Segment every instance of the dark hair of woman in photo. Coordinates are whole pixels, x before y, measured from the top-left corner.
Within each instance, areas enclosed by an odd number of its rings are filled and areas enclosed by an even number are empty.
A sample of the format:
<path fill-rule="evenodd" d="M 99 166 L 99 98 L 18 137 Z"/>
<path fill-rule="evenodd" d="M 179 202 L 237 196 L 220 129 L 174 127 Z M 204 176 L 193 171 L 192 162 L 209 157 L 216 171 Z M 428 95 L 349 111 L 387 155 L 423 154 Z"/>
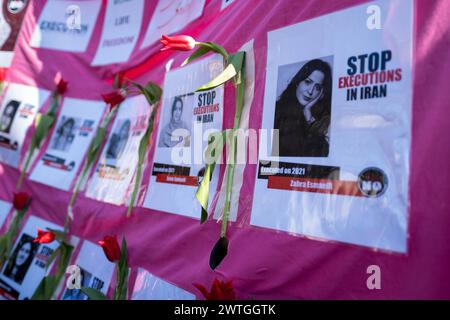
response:
<path fill-rule="evenodd" d="M 279 147 L 278 154 L 276 151 L 276 134 L 274 137 L 274 143 L 271 155 L 278 156 L 311 157 L 327 157 L 329 152 L 328 133 L 330 123 L 331 105 L 332 76 L 331 69 L 328 63 L 318 59 L 314 59 L 306 63 L 297 73 L 293 78 L 277 100 L 276 105 L 274 124 L 274 129 L 278 129 Z"/>
<path fill-rule="evenodd" d="M 23 235 L 21 239 L 9 260 L 8 264 L 5 269 L 4 274 L 7 277 L 11 279 L 16 283 L 21 284 L 30 266 L 38 248 L 38 244 L 33 242 L 33 238 L 27 235 Z"/>

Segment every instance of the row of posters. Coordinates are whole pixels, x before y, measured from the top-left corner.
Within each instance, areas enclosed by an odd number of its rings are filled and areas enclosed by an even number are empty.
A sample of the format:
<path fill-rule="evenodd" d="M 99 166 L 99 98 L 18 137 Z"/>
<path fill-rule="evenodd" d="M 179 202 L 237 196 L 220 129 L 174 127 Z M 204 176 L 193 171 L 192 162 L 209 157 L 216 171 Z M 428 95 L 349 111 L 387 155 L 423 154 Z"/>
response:
<path fill-rule="evenodd" d="M 0 300 L 27 300 L 31 298 L 43 277 L 51 271 L 52 265 L 47 267 L 48 260 L 59 244 L 55 241 L 47 244 L 41 244 L 33 242 L 37 228 L 45 229 L 50 228 L 62 231 L 62 227 L 32 215 L 26 221 L 14 244 L 11 255 L 0 271 Z M 101 247 L 89 241 L 83 241 L 73 265 L 78 268 L 81 286 L 96 289 L 107 295 L 114 273 L 115 265 L 107 260 Z M 144 269 L 138 268 L 137 276 L 132 295 L 132 299 L 141 300 L 147 299 L 160 300 L 195 300 L 195 295 L 180 288 L 153 275 Z M 56 294 L 54 298 L 64 300 L 87 300 L 88 298 L 81 290 L 67 286 L 68 278 L 72 273 L 68 272 L 61 292 Z M 12 207 L 10 203 L 0 200 L 0 227 Z M 71 244 L 76 247 L 80 239 L 72 237 Z"/>
<path fill-rule="evenodd" d="M 347 9 L 268 32 L 267 64 L 257 167 L 252 200 L 250 225 L 318 239 L 342 242 L 402 253 L 407 252 L 409 157 L 411 136 L 412 50 L 413 1 L 379 1 Z M 223 86 L 200 94 L 193 91 L 222 71 L 223 65 L 221 56 L 213 55 L 166 74 L 160 122 L 158 129 L 150 180 L 143 207 L 195 218 L 199 217 L 200 207 L 194 194 L 204 174 L 205 167 L 202 155 L 207 143 L 208 132 L 222 130 L 223 112 Z M 126 203 L 130 184 L 134 176 L 138 142 L 144 130 L 150 109 L 141 107 L 144 102 L 137 98 L 127 100 L 117 117 L 95 173 L 87 188 L 87 195 L 92 198 L 117 204 Z M 31 173 L 32 179 L 68 191 L 103 111 L 102 104 L 67 98 L 45 155 Z M 21 107 L 25 98 L 20 89 L 11 94 L 9 88 L 0 110 L 1 124 L 0 136 L 6 142 L 0 145 L 0 160 L 17 166 L 17 151 L 23 142 L 25 127 L 31 123 L 31 119 L 22 119 L 20 111 L 16 118 L 23 122 L 16 136 L 11 134 L 16 122 L 11 110 L 26 107 L 7 108 L 11 100 L 18 101 Z M 366 9 L 375 4 L 380 10 L 380 28 L 369 24 Z M 218 170 L 214 170 L 210 199 L 214 199 L 218 184 Z M 26 102 L 37 110 L 41 90 L 34 89 L 34 101 Z M 16 158 L 8 156 L 15 141 Z M 239 205 L 239 193 L 233 197 L 234 207 Z"/>
<path fill-rule="evenodd" d="M 66 1 L 48 0 L 37 23 L 30 43 L 32 47 L 74 52 L 85 52 L 92 36 L 100 11 L 102 0 Z M 92 62 L 93 66 L 105 65 L 127 61 L 136 45 L 141 30 L 145 4 L 145 0 L 108 0 L 103 26 L 98 48 Z M 141 49 L 145 49 L 156 42 L 164 34 L 171 34 L 181 30 L 190 23 L 201 16 L 205 5 L 205 0 L 178 0 L 170 1 L 160 0 L 157 4 L 151 20 L 143 38 Z"/>

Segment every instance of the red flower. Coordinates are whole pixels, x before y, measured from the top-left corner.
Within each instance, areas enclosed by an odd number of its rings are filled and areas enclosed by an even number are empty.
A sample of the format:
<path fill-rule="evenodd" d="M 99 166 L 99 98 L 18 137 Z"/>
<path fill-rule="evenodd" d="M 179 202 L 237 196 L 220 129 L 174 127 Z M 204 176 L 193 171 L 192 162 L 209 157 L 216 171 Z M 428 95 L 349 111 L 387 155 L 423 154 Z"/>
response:
<path fill-rule="evenodd" d="M 186 35 L 170 36 L 162 35 L 162 39 L 159 41 L 165 46 L 160 50 L 163 51 L 172 49 L 175 50 L 188 51 L 194 48 L 196 43 L 195 39 L 191 37 Z"/>
<path fill-rule="evenodd" d="M 6 74 L 8 69 L 6 68 L 0 68 L 0 82 L 1 82 L 5 81 L 6 77 Z"/>
<path fill-rule="evenodd" d="M 56 90 L 59 95 L 63 95 L 67 90 L 68 82 L 66 81 L 61 78 L 57 85 L 57 86 Z"/>
<path fill-rule="evenodd" d="M 102 95 L 104 102 L 110 105 L 110 109 L 109 110 L 110 112 L 118 105 L 125 100 L 126 96 L 126 91 L 123 89 L 119 89 L 115 91 L 107 94 L 102 94 Z"/>
<path fill-rule="evenodd" d="M 49 231 L 44 231 L 39 228 L 36 230 L 38 231 L 38 235 L 33 241 L 33 242 L 37 242 L 42 244 L 45 243 L 50 243 L 54 241 L 55 239 L 55 235 L 53 232 Z"/>
<path fill-rule="evenodd" d="M 98 244 L 102 247 L 107 258 L 110 262 L 115 262 L 120 260 L 121 254 L 121 250 L 118 241 L 117 236 L 105 236 L 103 240 L 98 241 Z"/>
<path fill-rule="evenodd" d="M 18 193 L 14 193 L 13 205 L 16 210 L 21 210 L 27 207 L 31 201 L 31 198 L 28 193 L 24 192 L 20 192 Z"/>
<path fill-rule="evenodd" d="M 223 281 L 215 279 L 212 285 L 210 292 L 203 286 L 199 284 L 193 284 L 197 289 L 201 291 L 206 300 L 236 300 L 236 295 L 231 281 Z"/>

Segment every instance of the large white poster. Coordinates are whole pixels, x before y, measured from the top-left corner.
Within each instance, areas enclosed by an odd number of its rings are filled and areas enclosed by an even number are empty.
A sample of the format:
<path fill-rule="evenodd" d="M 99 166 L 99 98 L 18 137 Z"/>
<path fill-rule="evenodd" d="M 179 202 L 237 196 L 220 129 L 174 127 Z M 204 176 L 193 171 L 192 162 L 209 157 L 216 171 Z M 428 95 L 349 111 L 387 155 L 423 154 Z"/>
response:
<path fill-rule="evenodd" d="M 108 0 L 105 19 L 104 21 L 101 39 L 95 56 L 92 65 L 104 65 L 112 63 L 117 63 L 127 61 L 135 45 L 138 38 L 141 26 L 144 6 L 144 0 L 130 0 L 124 1 Z"/>
<path fill-rule="evenodd" d="M 132 187 L 130 183 L 134 177 L 137 166 L 139 151 L 139 145 L 142 137 L 147 129 L 151 108 L 143 94 L 139 96 L 128 98 L 121 104 L 109 137 L 105 147 L 102 152 L 96 171 L 90 183 L 86 192 L 87 196 L 95 199 L 117 204 L 123 204 L 128 195 L 132 192 Z"/>
<path fill-rule="evenodd" d="M 28 129 L 33 123 L 38 111 L 49 96 L 49 91 L 36 88 L 24 85 L 12 83 L 8 87 L 0 108 L 0 161 L 18 168 L 22 146 Z"/>
<path fill-rule="evenodd" d="M 87 47 L 96 23 L 102 0 L 69 1 L 48 0 L 40 16 L 31 39 L 31 47 L 44 48 L 74 52 L 85 52 Z"/>
<path fill-rule="evenodd" d="M 65 98 L 63 102 L 62 109 L 59 116 L 50 139 L 50 142 L 45 153 L 31 173 L 30 178 L 32 180 L 67 191 L 70 189 L 73 180 L 84 158 L 90 143 L 93 138 L 105 107 L 104 102 L 99 101 L 85 100 L 70 98 Z"/>
<path fill-rule="evenodd" d="M 150 273 L 144 269 L 139 268 L 138 273 L 133 290 L 132 296 L 132 300 L 195 300 L 195 295 L 174 285 L 155 276 Z"/>
<path fill-rule="evenodd" d="M 223 86 L 204 92 L 193 93 L 195 89 L 209 82 L 223 70 L 223 58 L 217 54 L 167 73 L 165 78 L 161 117 L 158 129 L 158 135 L 152 174 L 144 205 L 149 208 L 192 217 L 200 217 L 201 207 L 194 195 L 204 174 L 205 166 L 203 157 L 209 133 L 222 130 L 223 106 Z M 212 176 L 210 200 L 212 199 L 217 186 L 218 170 Z"/>
<path fill-rule="evenodd" d="M 34 216 L 30 216 L 16 241 L 10 257 L 5 264 L 0 275 L 0 299 L 19 300 L 30 299 L 37 288 L 42 278 L 49 273 L 52 267 L 46 268 L 47 262 L 50 257 L 59 245 L 57 241 L 45 244 L 41 244 L 33 242 L 37 235 L 37 228 L 44 230 L 48 228 L 62 231 L 62 227 L 56 225 L 52 223 Z"/>
<path fill-rule="evenodd" d="M 12 205 L 12 204 L 5 201 L 0 200 L 0 229 L 1 229 L 11 209 Z"/>
<path fill-rule="evenodd" d="M 143 48 L 147 47 L 157 41 L 163 35 L 169 35 L 181 30 L 191 22 L 200 17 L 202 14 L 205 3 L 205 0 L 173 0 L 169 1 L 165 0 L 159 0 L 147 30 L 141 47 Z"/>
<path fill-rule="evenodd" d="M 260 136 L 259 162 L 254 195 L 251 224 L 315 238 L 340 241 L 392 251 L 407 252 L 408 189 L 412 86 L 411 82 L 413 1 L 395 0 L 368 3 L 273 31 L 268 34 L 267 68 L 262 129 L 278 129 L 274 137 L 263 130 Z"/>
<path fill-rule="evenodd" d="M 108 261 L 101 247 L 97 244 L 88 241 L 84 241 L 81 248 L 75 264 L 79 267 L 80 271 L 81 280 L 80 282 L 82 287 L 92 288 L 102 292 L 103 294 L 107 294 L 110 283 L 114 270 L 115 264 Z M 62 300 L 86 300 L 89 298 L 79 289 L 73 289 L 65 288 L 61 297 Z"/>

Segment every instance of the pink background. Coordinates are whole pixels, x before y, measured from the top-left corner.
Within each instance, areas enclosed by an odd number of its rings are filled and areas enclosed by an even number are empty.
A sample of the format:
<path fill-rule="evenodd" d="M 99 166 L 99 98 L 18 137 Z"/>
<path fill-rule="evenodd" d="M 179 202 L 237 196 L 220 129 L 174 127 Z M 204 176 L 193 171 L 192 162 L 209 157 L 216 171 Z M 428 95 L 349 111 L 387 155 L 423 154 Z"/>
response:
<path fill-rule="evenodd" d="M 382 253 L 367 248 L 339 243 L 312 240 L 249 225 L 256 166 L 247 165 L 241 195 L 237 222 L 230 225 L 229 232 L 229 254 L 215 271 L 210 270 L 208 261 L 211 249 L 219 236 L 220 224 L 211 219 L 201 226 L 198 220 L 137 207 L 130 219 L 126 218 L 126 207 L 106 204 L 79 196 L 75 210 L 75 219 L 72 229 L 76 236 L 95 242 L 107 234 L 125 235 L 129 248 L 129 263 L 133 270 L 132 282 L 135 277 L 136 267 L 143 267 L 153 274 L 199 296 L 192 283 L 202 283 L 208 288 L 215 277 L 232 279 L 239 298 L 350 299 L 450 298 L 450 241 L 449 222 L 450 171 L 448 161 L 450 154 L 448 129 L 450 125 L 448 106 L 450 99 L 450 60 L 448 56 L 450 45 L 450 1 L 437 1 L 415 0 L 414 49 L 413 113 L 410 174 L 410 196 L 408 253 L 404 255 Z M 111 75 L 120 70 L 128 70 L 127 75 L 142 84 L 150 80 L 162 85 L 166 61 L 173 58 L 176 68 L 190 53 L 166 52 L 160 53 L 158 44 L 143 50 L 139 48 L 157 1 L 146 1 L 141 32 L 135 50 L 127 63 L 90 68 L 99 41 L 105 13 L 105 0 L 87 51 L 82 54 L 31 48 L 28 44 L 45 1 L 31 1 L 7 81 L 36 86 L 49 90 L 54 88 L 54 76 L 59 71 L 69 83 L 69 90 L 65 96 L 100 100 L 100 94 L 111 91 Z M 267 32 L 272 30 L 366 2 L 361 0 L 324 1 L 300 0 L 265 1 L 253 0 L 238 0 L 220 12 L 221 0 L 207 0 L 202 17 L 189 25 L 181 33 L 188 34 L 200 41 L 213 41 L 221 44 L 231 53 L 253 38 L 256 62 L 255 96 L 251 111 L 250 128 L 259 128 L 262 114 L 266 62 Z M 27 180 L 22 188 L 32 195 L 33 201 L 29 213 L 62 225 L 70 195 L 69 193 Z M 19 174 L 16 169 L 0 163 L 0 199 L 10 202 Z M 366 286 L 367 267 L 374 264 L 381 266 L 382 290 L 368 290 Z M 235 92 L 227 85 L 225 91 L 225 127 L 231 127 Z M 152 165 L 147 165 L 143 181 L 145 190 Z M 152 147 L 147 161 L 151 164 L 154 151 Z M 28 132 L 28 139 L 22 152 L 26 151 L 32 132 Z M 146 193 L 144 189 L 140 196 L 141 202 Z"/>

